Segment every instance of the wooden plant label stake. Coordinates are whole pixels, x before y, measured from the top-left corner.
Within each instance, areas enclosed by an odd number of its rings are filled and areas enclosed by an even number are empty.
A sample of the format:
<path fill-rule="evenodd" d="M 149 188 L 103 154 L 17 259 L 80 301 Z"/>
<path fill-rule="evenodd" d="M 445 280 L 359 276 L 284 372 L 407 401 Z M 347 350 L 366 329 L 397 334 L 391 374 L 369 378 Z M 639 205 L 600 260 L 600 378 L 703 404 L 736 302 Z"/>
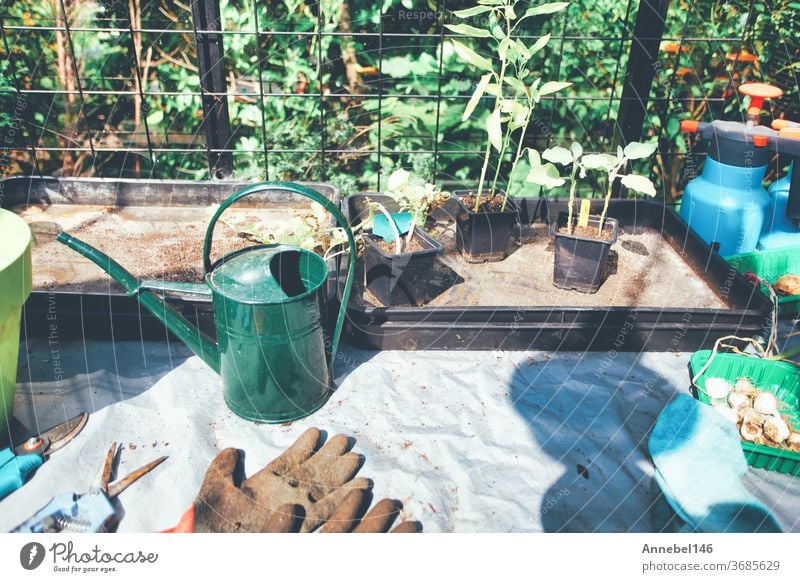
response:
<path fill-rule="evenodd" d="M 589 216 L 591 203 L 589 199 L 583 199 L 581 201 L 579 214 L 578 219 L 578 227 L 588 227 Z"/>

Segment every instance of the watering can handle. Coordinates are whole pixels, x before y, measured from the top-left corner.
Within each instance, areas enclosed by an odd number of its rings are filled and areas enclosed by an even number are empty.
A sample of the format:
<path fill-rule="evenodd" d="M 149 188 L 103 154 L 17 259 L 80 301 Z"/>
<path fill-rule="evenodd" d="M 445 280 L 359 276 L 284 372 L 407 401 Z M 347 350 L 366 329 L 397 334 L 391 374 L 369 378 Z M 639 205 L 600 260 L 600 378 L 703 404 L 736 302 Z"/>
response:
<path fill-rule="evenodd" d="M 214 229 L 219 218 L 228 207 L 244 197 L 262 192 L 279 190 L 288 191 L 308 198 L 322 205 L 327 211 L 331 213 L 337 222 L 344 230 L 348 240 L 350 255 L 347 275 L 331 344 L 331 367 L 333 366 L 344 322 L 348 302 L 354 276 L 355 259 L 357 252 L 354 238 L 347 221 L 335 204 L 322 194 L 310 188 L 296 183 L 275 181 L 258 183 L 243 189 L 233 194 L 223 201 L 213 216 L 207 228 L 204 241 L 203 256 L 204 273 L 207 274 L 211 269 L 210 255 Z"/>

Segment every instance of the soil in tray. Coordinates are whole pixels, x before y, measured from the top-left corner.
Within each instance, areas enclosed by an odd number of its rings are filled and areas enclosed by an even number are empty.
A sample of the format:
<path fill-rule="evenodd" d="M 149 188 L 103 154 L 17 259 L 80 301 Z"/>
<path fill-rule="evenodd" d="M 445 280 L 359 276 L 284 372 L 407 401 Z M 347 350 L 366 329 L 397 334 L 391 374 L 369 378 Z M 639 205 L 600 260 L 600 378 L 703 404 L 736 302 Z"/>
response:
<path fill-rule="evenodd" d="M 406 244 L 407 234 L 402 236 L 401 249 L 401 253 L 408 253 L 418 251 L 429 250 L 429 247 L 423 246 L 422 244 L 416 236 L 413 237 L 409 244 Z M 384 254 L 392 256 L 396 254 L 396 245 L 394 241 L 390 242 L 380 239 L 375 240 L 376 245 Z"/>
<path fill-rule="evenodd" d="M 547 225 L 537 223 L 523 232 L 523 245 L 513 244 L 510 255 L 499 263 L 470 264 L 463 260 L 455 248 L 454 224 L 438 224 L 429 232 L 446 247 L 436 264 L 430 278 L 427 307 L 462 307 L 495 306 L 521 307 L 538 306 L 603 307 L 607 306 L 723 309 L 727 305 L 692 269 L 684 260 L 662 237 L 660 232 L 654 228 L 621 229 L 617 241 L 611 249 L 603 283 L 597 293 L 587 294 L 555 288 L 553 284 L 553 246 Z M 379 306 L 368 294 L 355 293 L 364 306 Z"/>
<path fill-rule="evenodd" d="M 139 278 L 197 282 L 202 281 L 202 257 L 203 239 L 210 216 L 206 208 L 190 207 L 131 207 L 119 208 L 85 205 L 52 205 L 47 207 L 31 206 L 12 209 L 28 222 L 34 235 L 32 253 L 34 289 L 61 291 L 106 293 L 121 290 L 106 274 L 91 262 L 54 239 L 62 229 L 107 254 Z M 257 244 L 222 223 L 217 224 L 211 254 L 213 261 L 232 251 Z M 301 209 L 247 209 L 229 209 L 230 217 L 237 222 L 257 217 L 265 226 L 284 223 L 288 217 L 303 214 Z"/>

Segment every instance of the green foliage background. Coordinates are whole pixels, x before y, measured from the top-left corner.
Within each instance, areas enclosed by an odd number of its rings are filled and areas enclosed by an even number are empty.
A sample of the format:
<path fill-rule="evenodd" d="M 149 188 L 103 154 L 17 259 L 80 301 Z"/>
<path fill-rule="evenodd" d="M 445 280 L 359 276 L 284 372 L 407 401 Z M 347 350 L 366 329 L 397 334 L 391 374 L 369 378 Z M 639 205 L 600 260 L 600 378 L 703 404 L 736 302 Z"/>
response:
<path fill-rule="evenodd" d="M 481 74 L 460 62 L 440 36 L 442 22 L 455 22 L 449 11 L 471 6 L 473 1 L 453 0 L 442 15 L 435 2 L 408 0 L 322 0 L 317 4 L 296 0 L 220 0 L 224 37 L 235 174 L 246 179 L 330 180 L 348 192 L 379 188 L 392 169 L 402 166 L 443 183 L 469 183 L 478 180 L 484 136 L 483 119 L 492 104 L 482 103 L 483 112 L 462 125 L 460 115 Z M 0 56 L 0 138 L 4 146 L 4 175 L 35 173 L 30 148 L 36 146 L 39 170 L 46 175 L 93 175 L 111 177 L 208 178 L 199 83 L 190 6 L 179 0 L 64 0 L 76 61 L 63 60 L 69 52 L 63 33 L 59 36 L 61 0 L 6 0 L 0 4 L 4 36 Z M 687 172 L 687 145 L 678 130 L 679 119 L 741 118 L 741 105 L 734 89 L 743 80 L 764 80 L 782 85 L 787 92 L 774 107 L 788 117 L 800 120 L 797 70 L 800 3 L 781 0 L 769 3 L 739 0 L 698 2 L 672 1 L 642 139 L 659 138 L 660 152 L 649 170 L 666 202 L 676 199 L 697 167 Z M 554 34 L 548 49 L 536 56 L 542 79 L 572 81 L 573 86 L 538 108 L 529 133 L 530 145 L 541 148 L 578 139 L 591 152 L 611 149 L 638 1 L 574 0 L 565 14 L 531 20 L 526 35 Z M 154 146 L 170 150 L 150 156 L 145 125 Z M 89 136 L 96 149 L 118 149 L 90 154 Z M 759 56 L 759 63 L 749 62 L 748 54 Z M 152 30 L 135 35 L 129 28 Z M 438 141 L 438 159 L 431 152 Z M 366 36 L 383 30 L 384 37 Z M 472 43 L 480 53 L 481 40 Z M 18 94 L 16 88 L 35 92 Z"/>

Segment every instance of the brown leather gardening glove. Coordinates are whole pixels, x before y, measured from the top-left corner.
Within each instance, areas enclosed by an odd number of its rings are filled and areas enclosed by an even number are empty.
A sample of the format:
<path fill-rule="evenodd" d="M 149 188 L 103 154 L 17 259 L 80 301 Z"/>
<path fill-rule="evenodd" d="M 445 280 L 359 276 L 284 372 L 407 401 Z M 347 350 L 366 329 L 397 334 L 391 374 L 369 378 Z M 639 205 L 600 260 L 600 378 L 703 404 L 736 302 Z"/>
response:
<path fill-rule="evenodd" d="M 325 522 L 351 491 L 368 489 L 369 481 L 363 478 L 354 478 L 364 461 L 361 456 L 348 450 L 349 446 L 348 437 L 337 434 L 320 448 L 321 432 L 315 428 L 310 428 L 292 445 L 263 469 L 237 486 L 234 475 L 240 452 L 232 448 L 225 449 L 212 461 L 193 505 L 177 526 L 168 531 L 179 532 L 280 532 L 313 531 Z"/>
<path fill-rule="evenodd" d="M 400 501 L 386 498 L 376 503 L 372 508 L 367 511 L 372 497 L 368 490 L 360 489 L 350 491 L 319 531 L 323 533 L 384 533 L 388 531 L 402 510 L 402 505 Z M 389 533 L 417 533 L 422 531 L 421 523 L 414 521 L 402 521 Z"/>

